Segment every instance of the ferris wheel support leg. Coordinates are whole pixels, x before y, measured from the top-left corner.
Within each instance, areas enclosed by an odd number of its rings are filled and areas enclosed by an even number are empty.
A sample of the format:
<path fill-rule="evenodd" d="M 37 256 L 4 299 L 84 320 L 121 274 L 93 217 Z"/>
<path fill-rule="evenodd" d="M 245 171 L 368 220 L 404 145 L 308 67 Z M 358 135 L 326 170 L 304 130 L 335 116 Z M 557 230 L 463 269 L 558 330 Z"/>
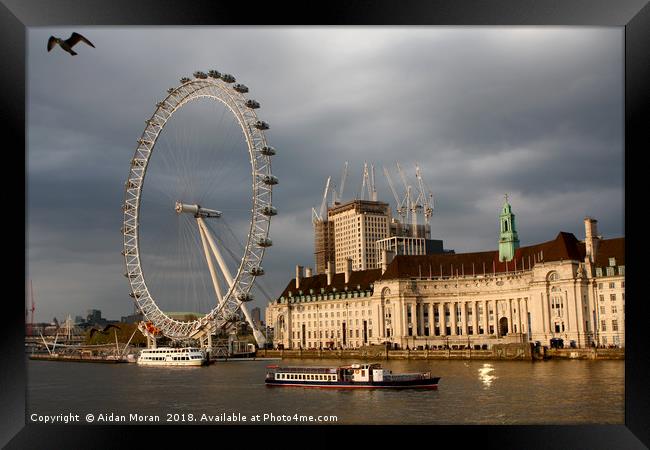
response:
<path fill-rule="evenodd" d="M 197 221 L 209 243 L 211 249 L 228 284 L 230 289 L 233 284 L 233 279 L 230 271 L 224 261 L 221 254 L 204 222 L 203 218 L 199 217 L 198 216 Z"/>
<path fill-rule="evenodd" d="M 203 229 L 199 223 L 198 227 L 206 259 L 217 298 L 219 304 L 223 303 L 223 296 L 215 270 L 206 239 Z"/>
<path fill-rule="evenodd" d="M 213 252 L 223 274 L 229 284 L 229 290 L 233 284 L 233 280 L 229 270 L 224 261 L 208 229 L 204 222 L 203 218 L 198 217 L 197 220 Z M 265 342 L 264 335 L 257 329 L 247 308 L 243 303 L 240 303 L 240 307 L 248 323 L 252 328 L 255 339 L 259 346 L 262 346 Z"/>

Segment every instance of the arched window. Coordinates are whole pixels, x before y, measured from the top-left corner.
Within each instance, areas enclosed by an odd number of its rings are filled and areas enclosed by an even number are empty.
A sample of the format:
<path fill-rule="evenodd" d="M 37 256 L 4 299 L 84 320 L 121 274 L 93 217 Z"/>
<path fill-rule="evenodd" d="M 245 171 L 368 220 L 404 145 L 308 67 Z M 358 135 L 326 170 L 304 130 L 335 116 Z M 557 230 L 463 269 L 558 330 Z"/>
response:
<path fill-rule="evenodd" d="M 559 280 L 559 275 L 556 271 L 552 271 L 547 274 L 547 280 L 550 281 L 550 282 Z"/>

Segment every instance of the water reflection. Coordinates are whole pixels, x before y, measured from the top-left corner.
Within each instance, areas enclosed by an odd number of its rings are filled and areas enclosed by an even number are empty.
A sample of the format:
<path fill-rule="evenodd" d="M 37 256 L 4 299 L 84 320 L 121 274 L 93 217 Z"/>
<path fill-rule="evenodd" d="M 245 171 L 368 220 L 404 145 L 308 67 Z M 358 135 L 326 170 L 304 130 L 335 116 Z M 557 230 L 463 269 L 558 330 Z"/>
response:
<path fill-rule="evenodd" d="M 42 414 L 88 413 L 111 412 L 128 416 L 132 413 L 148 415 L 169 413 L 216 414 L 222 412 L 235 412 L 249 416 L 262 413 L 282 414 L 336 415 L 340 424 L 581 424 L 595 423 L 624 424 L 624 361 L 560 361 L 528 362 L 518 361 L 390 360 L 382 362 L 382 366 L 396 372 L 430 371 L 441 378 L 438 390 L 353 390 L 293 388 L 268 388 L 264 383 L 268 361 L 224 362 L 201 368 L 177 368 L 173 370 L 129 364 L 77 364 L 28 360 L 27 411 Z M 281 365 L 336 366 L 359 361 L 324 360 L 284 360 Z"/>
<path fill-rule="evenodd" d="M 488 363 L 484 363 L 482 367 L 478 369 L 479 376 L 479 380 L 483 383 L 486 388 L 489 388 L 494 380 L 499 377 L 492 374 L 494 367 Z"/>

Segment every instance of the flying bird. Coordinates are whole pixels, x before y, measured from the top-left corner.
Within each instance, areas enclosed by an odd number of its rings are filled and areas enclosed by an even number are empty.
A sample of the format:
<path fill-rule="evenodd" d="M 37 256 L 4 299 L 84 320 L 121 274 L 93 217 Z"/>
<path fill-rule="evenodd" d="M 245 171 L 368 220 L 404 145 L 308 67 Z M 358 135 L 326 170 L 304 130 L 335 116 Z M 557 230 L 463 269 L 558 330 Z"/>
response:
<path fill-rule="evenodd" d="M 48 52 L 51 51 L 54 46 L 58 44 L 61 48 L 72 55 L 78 55 L 72 48 L 76 44 L 81 41 L 89 45 L 94 48 L 95 47 L 88 39 L 81 35 L 75 32 L 74 31 L 69 39 L 63 40 L 57 37 L 51 36 L 48 41 L 47 48 Z"/>
<path fill-rule="evenodd" d="M 98 332 L 101 334 L 107 334 L 108 330 L 111 328 L 115 328 L 119 330 L 121 330 L 122 329 L 118 326 L 113 324 L 107 324 L 102 330 L 96 329 L 98 328 L 92 327 L 90 330 L 89 336 L 92 340 L 93 335 Z"/>

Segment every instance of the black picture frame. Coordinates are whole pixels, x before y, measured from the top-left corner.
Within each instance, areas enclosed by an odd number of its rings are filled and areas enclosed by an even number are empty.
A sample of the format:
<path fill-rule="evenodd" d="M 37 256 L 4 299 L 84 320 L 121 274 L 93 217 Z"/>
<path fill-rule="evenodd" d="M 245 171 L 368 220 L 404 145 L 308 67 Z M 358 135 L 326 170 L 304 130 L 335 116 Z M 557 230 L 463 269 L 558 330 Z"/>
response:
<path fill-rule="evenodd" d="M 386 431 L 398 439 L 416 439 L 411 445 L 457 445 L 473 441 L 478 448 L 577 448 L 600 449 L 646 448 L 650 445 L 648 371 L 650 364 L 647 340 L 642 332 L 648 313 L 648 302 L 641 296 L 640 281 L 643 235 L 634 231 L 646 204 L 634 200 L 648 190 L 636 182 L 635 170 L 642 170 L 641 158 L 650 141 L 647 123 L 650 71 L 650 6 L 646 0 L 504 0 L 360 1 L 309 3 L 307 9 L 299 3 L 267 2 L 263 4 L 195 0 L 191 2 L 144 0 L 0 0 L 0 43 L 3 67 L 0 73 L 3 88 L 1 116 L 6 127 L 4 136 L 5 154 L 10 151 L 7 142 L 14 141 L 13 148 L 25 147 L 26 31 L 27 27 L 86 25 L 299 25 L 515 25 L 612 26 L 625 28 L 625 218 L 627 282 L 625 425 L 535 426 L 455 426 L 411 427 L 407 430 L 370 426 L 354 427 L 354 438 L 344 445 L 379 445 Z M 104 448 L 133 447 L 138 444 L 159 445 L 175 434 L 182 433 L 192 437 L 186 445 L 224 445 L 226 437 L 250 440 L 252 427 L 215 427 L 156 426 L 155 438 L 141 426 L 51 425 L 26 424 L 25 402 L 26 372 L 24 353 L 24 306 L 19 295 L 6 295 L 0 378 L 2 406 L 0 425 L 0 444 L 9 448 Z M 266 429 L 255 429 L 267 443 L 284 445 L 288 439 L 305 446 L 314 441 L 304 435 L 314 428 L 289 426 L 281 436 Z M 6 284 L 23 285 L 20 277 L 6 277 Z M 347 427 L 327 428 L 336 431 Z"/>

